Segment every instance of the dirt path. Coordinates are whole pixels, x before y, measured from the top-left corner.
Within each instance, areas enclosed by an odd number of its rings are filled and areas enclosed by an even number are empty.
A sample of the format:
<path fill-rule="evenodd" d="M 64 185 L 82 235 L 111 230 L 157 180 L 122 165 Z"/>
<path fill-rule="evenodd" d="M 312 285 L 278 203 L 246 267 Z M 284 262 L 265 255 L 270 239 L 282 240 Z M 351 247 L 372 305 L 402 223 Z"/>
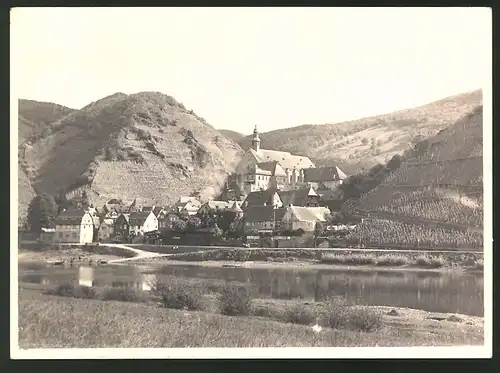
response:
<path fill-rule="evenodd" d="M 110 260 L 107 262 L 110 264 L 120 263 L 125 262 L 143 259 L 148 259 L 158 257 L 163 257 L 173 255 L 171 254 L 166 254 L 151 252 L 131 247 L 126 245 L 120 244 L 105 243 L 101 243 L 100 246 L 117 248 L 133 252 L 135 256 L 128 258 L 122 258 Z M 73 246 L 77 246 L 82 244 L 65 243 L 61 245 Z"/>

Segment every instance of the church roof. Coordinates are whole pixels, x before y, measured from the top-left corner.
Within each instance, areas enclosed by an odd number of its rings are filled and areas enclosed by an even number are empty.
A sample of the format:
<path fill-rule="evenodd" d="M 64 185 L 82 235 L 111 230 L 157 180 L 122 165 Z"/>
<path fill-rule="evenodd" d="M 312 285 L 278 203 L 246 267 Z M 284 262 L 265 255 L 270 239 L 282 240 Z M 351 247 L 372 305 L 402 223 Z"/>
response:
<path fill-rule="evenodd" d="M 299 169 L 306 168 L 315 167 L 311 160 L 307 157 L 303 156 L 293 155 L 288 152 L 278 151 L 263 149 L 259 149 L 259 151 L 255 151 L 254 149 L 249 149 L 255 157 L 259 163 L 270 162 L 274 161 L 278 162 L 283 169 L 291 169 L 295 168 Z"/>
<path fill-rule="evenodd" d="M 273 176 L 286 176 L 286 174 L 283 168 L 279 163 L 279 162 L 275 160 L 276 161 L 261 162 L 256 165 L 259 169 L 271 172 L 272 177 Z"/>

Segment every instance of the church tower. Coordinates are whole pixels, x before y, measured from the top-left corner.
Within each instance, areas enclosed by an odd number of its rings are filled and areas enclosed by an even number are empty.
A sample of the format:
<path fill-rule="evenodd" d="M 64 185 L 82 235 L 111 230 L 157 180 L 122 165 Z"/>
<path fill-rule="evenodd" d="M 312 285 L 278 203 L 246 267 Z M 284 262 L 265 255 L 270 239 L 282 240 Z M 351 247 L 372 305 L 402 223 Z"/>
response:
<path fill-rule="evenodd" d="M 252 147 L 257 153 L 260 149 L 260 139 L 258 134 L 257 125 L 256 125 L 253 132 Z"/>

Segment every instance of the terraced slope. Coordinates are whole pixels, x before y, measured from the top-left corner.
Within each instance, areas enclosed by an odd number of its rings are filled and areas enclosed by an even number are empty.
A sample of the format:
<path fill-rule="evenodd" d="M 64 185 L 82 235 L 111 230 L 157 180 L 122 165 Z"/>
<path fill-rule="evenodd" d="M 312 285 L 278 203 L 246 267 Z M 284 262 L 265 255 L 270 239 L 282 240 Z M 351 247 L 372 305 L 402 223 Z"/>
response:
<path fill-rule="evenodd" d="M 62 188 L 68 192 L 69 197 L 80 193 L 82 189 L 86 189 L 93 203 L 100 204 L 112 198 L 119 198 L 129 202 L 138 197 L 150 197 L 163 204 L 171 203 L 181 196 L 198 192 L 205 198 L 215 194 L 227 175 L 239 160 L 241 148 L 216 130 L 203 119 L 168 95 L 154 92 L 143 92 L 130 95 L 118 93 L 92 103 L 80 110 L 75 111 L 51 124 L 50 129 L 20 152 L 21 163 L 28 172 L 33 186 L 37 192 L 45 192 L 57 195 Z"/>
<path fill-rule="evenodd" d="M 376 244 L 398 244 L 463 247 L 482 247 L 483 241 L 482 233 L 483 225 L 483 161 L 482 148 L 483 144 L 482 125 L 483 118 L 481 106 L 448 128 L 428 140 L 428 147 L 424 155 L 404 161 L 400 168 L 394 171 L 378 186 L 363 196 L 359 201 L 356 207 L 366 218 L 347 239 L 353 242 L 362 242 Z"/>

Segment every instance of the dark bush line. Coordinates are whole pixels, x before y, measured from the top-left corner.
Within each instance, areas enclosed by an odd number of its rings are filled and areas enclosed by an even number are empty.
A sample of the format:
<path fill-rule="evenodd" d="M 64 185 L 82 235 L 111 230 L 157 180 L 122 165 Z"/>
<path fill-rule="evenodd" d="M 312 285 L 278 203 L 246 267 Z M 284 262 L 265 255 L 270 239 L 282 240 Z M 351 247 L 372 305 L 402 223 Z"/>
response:
<path fill-rule="evenodd" d="M 346 329 L 367 332 L 378 330 L 382 325 L 382 313 L 365 306 L 351 306 L 341 299 L 329 298 L 326 301 L 309 306 L 303 303 L 299 303 L 281 308 L 277 306 L 259 306 L 255 304 L 251 289 L 247 286 L 232 282 L 224 284 L 219 290 L 217 301 L 218 311 L 222 314 L 228 316 L 259 316 L 282 322 L 311 326 L 315 324 L 335 329 Z M 190 284 L 180 279 L 171 278 L 169 279 L 161 279 L 152 284 L 150 293 L 159 300 L 162 307 L 166 308 L 193 311 L 208 311 L 207 293 L 208 288 L 202 284 L 196 283 Z M 144 292 L 128 288 L 108 288 L 98 289 L 91 287 L 69 284 L 64 284 L 45 290 L 42 294 L 85 299 L 95 299 L 104 301 L 145 302 L 152 299 Z"/>

